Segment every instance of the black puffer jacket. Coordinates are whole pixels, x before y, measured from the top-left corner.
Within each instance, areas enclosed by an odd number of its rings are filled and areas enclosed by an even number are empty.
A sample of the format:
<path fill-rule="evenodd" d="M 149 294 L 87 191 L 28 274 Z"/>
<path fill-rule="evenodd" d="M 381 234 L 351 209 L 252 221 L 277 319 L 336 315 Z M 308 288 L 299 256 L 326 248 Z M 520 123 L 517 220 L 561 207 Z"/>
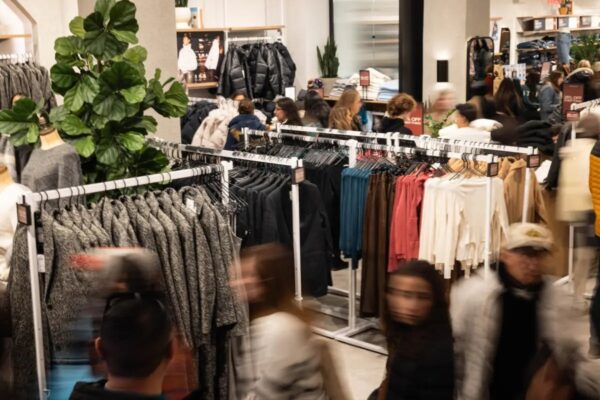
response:
<path fill-rule="evenodd" d="M 274 99 L 278 95 L 283 95 L 286 87 L 292 86 L 295 78 L 296 66 L 287 48 L 281 43 L 261 44 L 245 45 L 242 47 L 230 46 L 221 68 L 218 94 L 227 97 L 237 90 L 245 93 L 252 98 Z"/>
<path fill-rule="evenodd" d="M 551 124 L 544 121 L 530 121 L 517 128 L 517 138 L 516 145 L 522 147 L 527 147 L 532 146 L 538 149 L 542 154 L 551 155 L 554 153 L 554 144 L 552 139 Z"/>

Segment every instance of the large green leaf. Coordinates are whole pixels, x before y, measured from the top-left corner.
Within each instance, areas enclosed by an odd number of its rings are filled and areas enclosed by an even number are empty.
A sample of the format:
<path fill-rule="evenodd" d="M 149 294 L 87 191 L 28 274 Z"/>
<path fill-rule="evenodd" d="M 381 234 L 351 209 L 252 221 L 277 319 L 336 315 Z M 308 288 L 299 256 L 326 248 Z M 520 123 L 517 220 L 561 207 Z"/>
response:
<path fill-rule="evenodd" d="M 90 122 L 93 127 L 98 130 L 100 130 L 104 128 L 109 121 L 108 120 L 105 116 L 101 116 L 94 113 L 90 117 Z"/>
<path fill-rule="evenodd" d="M 140 153 L 134 158 L 134 162 L 132 164 L 132 168 L 137 175 L 142 175 L 148 173 L 161 171 L 168 166 L 169 162 L 168 158 L 162 151 L 150 146 L 146 145 Z"/>
<path fill-rule="evenodd" d="M 156 103 L 153 107 L 160 115 L 167 117 L 182 117 L 187 111 L 188 98 L 183 87 L 179 82 L 174 82 L 167 92 L 165 92 L 164 101 Z"/>
<path fill-rule="evenodd" d="M 61 64 L 70 67 L 76 67 L 81 70 L 85 67 L 85 62 L 80 58 L 78 54 L 74 54 L 69 56 L 64 56 L 59 54 L 55 54 L 55 57 L 57 64 Z"/>
<path fill-rule="evenodd" d="M 34 118 L 37 113 L 41 108 L 40 104 L 36 103 L 36 102 L 29 98 L 22 98 L 16 102 L 12 108 L 12 112 L 19 118 L 26 119 L 30 120 L 30 119 Z"/>
<path fill-rule="evenodd" d="M 27 143 L 32 144 L 38 143 L 37 142 L 39 138 L 39 132 L 40 132 L 38 124 L 33 123 L 32 125 L 31 123 L 27 132 L 26 137 Z"/>
<path fill-rule="evenodd" d="M 126 31 L 122 31 L 113 29 L 111 32 L 119 41 L 128 43 L 129 44 L 137 44 L 138 42 L 137 36 L 134 32 Z"/>
<path fill-rule="evenodd" d="M 116 146 L 111 142 L 104 143 L 96 145 L 96 152 L 95 150 L 97 160 L 101 163 L 105 165 L 113 165 L 118 161 L 119 157 L 119 152 Z"/>
<path fill-rule="evenodd" d="M 84 134 L 88 134 L 92 133 L 92 130 L 84 124 L 84 123 L 80 118 L 73 114 L 69 114 L 64 120 L 61 124 L 62 131 L 71 136 L 79 136 Z"/>
<path fill-rule="evenodd" d="M 141 84 L 142 85 L 137 85 L 126 89 L 122 89 L 120 92 L 126 101 L 131 104 L 136 104 L 141 102 L 144 100 L 146 93 L 146 89 L 145 85 Z"/>
<path fill-rule="evenodd" d="M 129 132 L 122 134 L 118 135 L 117 140 L 124 148 L 131 152 L 136 152 L 141 150 L 144 146 L 145 140 L 143 135 L 139 133 L 135 132 Z"/>
<path fill-rule="evenodd" d="M 119 54 L 123 53 L 127 48 L 129 44 L 120 42 L 114 35 L 105 29 L 103 17 L 101 13 L 96 12 L 88 16 L 84 21 L 84 27 L 86 31 L 85 37 L 83 42 L 86 50 L 95 56 L 104 60 L 108 60 Z"/>
<path fill-rule="evenodd" d="M 145 62 L 147 58 L 148 52 L 144 47 L 140 46 L 135 46 L 130 48 L 124 53 L 123 57 L 132 63 L 136 64 Z"/>
<path fill-rule="evenodd" d="M 0 132 L 11 135 L 11 141 L 16 145 L 21 145 L 27 143 L 28 136 L 28 132 L 32 131 L 32 126 L 38 126 L 37 112 L 40 110 L 41 106 L 29 98 L 24 98 L 16 102 L 15 106 L 12 109 L 0 110 Z"/>
<path fill-rule="evenodd" d="M 144 130 L 151 133 L 155 133 L 157 129 L 157 123 L 156 119 L 150 116 L 144 116 L 139 119 L 139 121 L 131 125 L 131 128 L 136 129 Z"/>
<path fill-rule="evenodd" d="M 115 0 L 97 0 L 95 6 L 95 11 L 101 14 L 106 22 L 107 22 L 110 17 L 110 12 L 113 7 L 115 4 Z"/>
<path fill-rule="evenodd" d="M 55 41 L 54 49 L 56 53 L 65 56 L 71 56 L 77 54 L 82 51 L 82 46 L 83 42 L 79 37 L 75 36 L 71 36 L 67 37 L 63 37 L 59 38 Z"/>
<path fill-rule="evenodd" d="M 101 92 L 96 98 L 94 102 L 93 109 L 95 113 L 101 116 L 107 117 L 111 121 L 119 121 L 126 117 L 126 108 L 125 103 L 118 95 L 108 92 Z"/>
<path fill-rule="evenodd" d="M 145 84 L 145 78 L 139 72 L 139 71 L 130 64 L 126 62 L 116 62 L 109 68 L 102 72 L 100 79 L 103 84 L 113 91 L 119 91 L 123 89 L 128 89 L 132 87 Z"/>
<path fill-rule="evenodd" d="M 77 16 L 70 22 L 69 27 L 71 33 L 78 37 L 82 39 L 85 37 L 84 18 L 80 16 Z"/>
<path fill-rule="evenodd" d="M 71 114 L 69 110 L 63 105 L 55 107 L 50 111 L 49 117 L 51 122 L 55 127 L 60 128 L 60 124 L 65 120 L 67 116 Z"/>
<path fill-rule="evenodd" d="M 79 155 L 83 157 L 83 158 L 87 158 L 94 154 L 95 148 L 95 144 L 92 136 L 85 136 L 76 139 L 71 142 L 77 151 Z"/>
<path fill-rule="evenodd" d="M 73 112 L 79 112 L 83 106 L 84 102 L 83 98 L 79 94 L 80 83 L 68 91 L 64 96 L 64 104 L 66 108 Z"/>
<path fill-rule="evenodd" d="M 100 89 L 97 80 L 92 76 L 86 73 L 82 78 L 80 82 L 67 92 L 64 97 L 64 103 L 67 108 L 73 112 L 78 112 L 82 107 L 84 103 L 93 104 Z"/>
<path fill-rule="evenodd" d="M 72 67 L 62 64 L 56 64 L 51 68 L 50 72 L 54 90 L 63 95 L 70 89 L 78 82 L 80 76 L 74 71 Z"/>
<path fill-rule="evenodd" d="M 109 29 L 119 31 L 124 31 L 136 33 L 139 29 L 139 26 L 135 18 L 136 6 L 131 2 L 127 0 L 122 0 L 115 4 L 115 5 L 110 12 L 110 20 Z"/>

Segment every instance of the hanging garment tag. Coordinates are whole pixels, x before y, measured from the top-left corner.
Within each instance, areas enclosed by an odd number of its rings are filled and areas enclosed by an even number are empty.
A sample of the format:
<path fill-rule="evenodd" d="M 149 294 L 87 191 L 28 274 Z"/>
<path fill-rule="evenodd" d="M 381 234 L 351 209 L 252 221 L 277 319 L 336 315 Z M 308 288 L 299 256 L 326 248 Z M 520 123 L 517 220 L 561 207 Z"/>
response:
<path fill-rule="evenodd" d="M 31 220 L 31 208 L 29 205 L 25 204 L 17 204 L 17 219 L 19 223 L 27 226 L 31 225 L 32 221 Z"/>
<path fill-rule="evenodd" d="M 43 254 L 39 254 L 37 255 L 38 267 L 38 272 L 40 273 L 44 273 L 46 272 L 45 263 L 45 257 Z"/>
<path fill-rule="evenodd" d="M 541 162 L 541 157 L 538 153 L 537 155 L 530 155 L 527 160 L 527 164 L 528 168 L 535 168 L 540 166 Z"/>
<path fill-rule="evenodd" d="M 298 184 L 304 181 L 305 179 L 305 171 L 303 167 L 301 167 L 293 169 L 292 174 L 292 184 Z"/>
<path fill-rule="evenodd" d="M 486 176 L 490 177 L 494 177 L 498 175 L 499 169 L 499 164 L 497 163 L 488 163 L 487 168 L 487 172 Z"/>
<path fill-rule="evenodd" d="M 189 198 L 188 197 L 185 201 L 185 204 L 187 208 L 191 210 L 195 213 L 197 210 L 196 205 L 193 199 Z"/>

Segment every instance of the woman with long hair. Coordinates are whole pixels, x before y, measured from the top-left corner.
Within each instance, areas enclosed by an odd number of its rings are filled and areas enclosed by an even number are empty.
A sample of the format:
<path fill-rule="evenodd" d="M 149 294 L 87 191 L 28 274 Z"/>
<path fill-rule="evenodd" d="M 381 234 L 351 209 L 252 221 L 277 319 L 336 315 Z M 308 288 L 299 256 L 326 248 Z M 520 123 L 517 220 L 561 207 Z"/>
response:
<path fill-rule="evenodd" d="M 265 244 L 243 249 L 241 256 L 241 278 L 231 283 L 247 302 L 251 321 L 249 347 L 243 359 L 249 360 L 251 367 L 243 369 L 251 371 L 251 376 L 242 376 L 237 384 L 242 399 L 326 399 L 325 384 L 321 368 L 321 349 L 311 331 L 306 314 L 299 308 L 294 299 L 294 266 L 292 253 L 283 245 L 275 244 Z"/>
<path fill-rule="evenodd" d="M 298 108 L 293 100 L 289 98 L 285 97 L 276 101 L 275 114 L 276 117 L 279 122 L 285 125 L 304 126 L 300 117 Z"/>
<path fill-rule="evenodd" d="M 564 74 L 560 71 L 553 71 L 542 88 L 541 88 L 539 93 L 540 115 L 540 120 L 547 121 L 557 108 L 560 107 L 562 96 L 562 92 L 561 88 L 564 80 Z"/>
<path fill-rule="evenodd" d="M 334 129 L 359 131 L 361 127 L 359 116 L 359 114 L 362 104 L 361 96 L 357 90 L 353 88 L 347 88 L 342 94 L 333 108 L 329 120 L 329 128 Z M 342 122 L 346 120 L 346 115 L 350 115 L 351 119 L 350 128 L 348 128 L 346 124 Z"/>
<path fill-rule="evenodd" d="M 524 110 L 523 100 L 513 80 L 509 78 L 504 78 L 501 83 L 495 95 L 496 105 L 497 112 L 502 115 L 517 119 L 522 118 Z"/>
<path fill-rule="evenodd" d="M 321 128 L 326 128 L 328 124 L 331 108 L 326 101 L 322 99 L 318 92 L 314 90 L 309 90 L 304 99 L 304 105 L 305 113 L 303 117 L 303 122 L 304 126 L 307 126 Z"/>
<path fill-rule="evenodd" d="M 387 305 L 383 317 L 384 329 L 388 346 L 388 359 L 385 379 L 376 398 L 382 400 L 420 399 L 427 400 L 452 400 L 454 395 L 454 361 L 452 332 L 448 304 L 442 278 L 432 265 L 425 261 L 411 261 L 401 266 L 389 276 L 387 288 Z"/>

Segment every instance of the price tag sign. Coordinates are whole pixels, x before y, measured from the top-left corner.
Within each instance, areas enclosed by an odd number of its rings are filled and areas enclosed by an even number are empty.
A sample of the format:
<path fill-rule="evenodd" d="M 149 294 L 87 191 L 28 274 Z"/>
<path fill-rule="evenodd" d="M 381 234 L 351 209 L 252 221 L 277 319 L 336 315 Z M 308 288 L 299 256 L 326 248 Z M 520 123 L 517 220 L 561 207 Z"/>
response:
<path fill-rule="evenodd" d="M 25 204 L 19 204 L 18 203 L 16 213 L 17 211 L 17 221 L 21 224 L 29 226 L 32 223 L 31 218 L 30 206 Z"/>
<path fill-rule="evenodd" d="M 541 163 L 541 157 L 538 153 L 537 155 L 533 155 L 529 156 L 527 161 L 527 165 L 529 168 L 533 168 L 538 167 Z"/>
<path fill-rule="evenodd" d="M 304 181 L 305 179 L 305 171 L 303 167 L 299 167 L 301 168 L 295 168 L 292 172 L 292 183 L 294 184 L 298 184 Z"/>
<path fill-rule="evenodd" d="M 498 175 L 499 169 L 499 164 L 497 163 L 488 163 L 487 168 L 487 174 L 485 174 L 489 177 L 494 177 Z"/>
<path fill-rule="evenodd" d="M 370 71 L 366 70 L 360 70 L 359 74 L 360 80 L 360 86 L 362 87 L 366 87 L 370 86 Z"/>

